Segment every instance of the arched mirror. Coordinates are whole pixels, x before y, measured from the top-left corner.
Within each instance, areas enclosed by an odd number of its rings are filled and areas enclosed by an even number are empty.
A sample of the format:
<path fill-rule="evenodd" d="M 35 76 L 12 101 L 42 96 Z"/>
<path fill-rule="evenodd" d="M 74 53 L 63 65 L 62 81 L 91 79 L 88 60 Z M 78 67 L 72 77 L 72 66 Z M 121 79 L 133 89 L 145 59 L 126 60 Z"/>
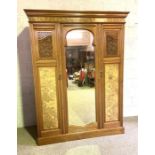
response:
<path fill-rule="evenodd" d="M 66 41 L 67 45 L 65 49 L 66 63 L 67 85 L 68 108 L 68 116 L 69 128 L 69 132 L 78 132 L 96 129 L 97 127 L 96 123 L 95 90 L 95 53 L 93 44 L 94 40 L 94 36 L 93 35 L 90 31 L 86 30 L 72 30 L 67 33 L 66 37 Z"/>

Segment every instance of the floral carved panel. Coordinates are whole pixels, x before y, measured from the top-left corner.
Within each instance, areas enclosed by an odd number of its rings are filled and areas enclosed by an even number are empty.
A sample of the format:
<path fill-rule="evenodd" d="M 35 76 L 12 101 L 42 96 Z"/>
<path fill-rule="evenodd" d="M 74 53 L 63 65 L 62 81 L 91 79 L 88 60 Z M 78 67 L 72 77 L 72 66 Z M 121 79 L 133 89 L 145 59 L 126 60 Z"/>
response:
<path fill-rule="evenodd" d="M 55 71 L 55 67 L 40 67 L 39 70 L 40 79 L 41 95 L 42 102 L 43 116 L 43 128 L 45 129 L 58 128 L 58 124 L 57 107 L 56 84 Z"/>
<path fill-rule="evenodd" d="M 113 121 L 118 120 L 118 112 L 119 114 L 118 107 L 119 109 L 118 101 L 119 97 L 118 99 L 119 89 L 119 65 L 117 64 L 106 64 L 105 67 L 105 111 L 106 115 L 105 118 L 106 122 L 109 121 Z"/>
<path fill-rule="evenodd" d="M 106 32 L 106 55 L 109 56 L 116 56 L 118 53 L 118 32 Z"/>
<path fill-rule="evenodd" d="M 45 58 L 52 57 L 53 55 L 52 40 L 52 33 L 50 32 L 38 32 L 38 44 L 39 48 L 38 46 L 39 50 L 39 55 L 41 58 Z"/>

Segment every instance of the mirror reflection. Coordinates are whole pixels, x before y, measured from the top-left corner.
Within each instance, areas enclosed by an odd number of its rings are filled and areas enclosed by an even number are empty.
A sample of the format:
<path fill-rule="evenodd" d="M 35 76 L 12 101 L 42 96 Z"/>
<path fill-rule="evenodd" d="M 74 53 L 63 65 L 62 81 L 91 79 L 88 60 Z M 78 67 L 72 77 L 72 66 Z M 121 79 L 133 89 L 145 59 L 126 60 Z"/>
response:
<path fill-rule="evenodd" d="M 68 107 L 69 130 L 69 132 L 77 132 L 85 130 L 91 130 L 95 128 L 96 128 L 96 120 L 95 99 L 95 53 L 93 45 L 93 41 L 94 39 L 93 35 L 90 31 L 86 30 L 73 30 L 69 32 L 68 31 L 66 38 L 67 45 L 66 48 L 65 52 L 66 58 L 66 63 L 67 85 Z"/>

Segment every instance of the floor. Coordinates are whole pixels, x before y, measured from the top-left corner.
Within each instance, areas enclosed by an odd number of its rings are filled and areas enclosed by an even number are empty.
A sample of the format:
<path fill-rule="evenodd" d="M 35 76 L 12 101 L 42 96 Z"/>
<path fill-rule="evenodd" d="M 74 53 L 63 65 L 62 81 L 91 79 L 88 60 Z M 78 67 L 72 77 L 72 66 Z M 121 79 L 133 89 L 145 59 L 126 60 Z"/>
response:
<path fill-rule="evenodd" d="M 128 118 L 124 118 L 124 120 L 125 134 L 98 137 L 80 140 L 72 141 L 61 143 L 45 145 L 41 146 L 37 146 L 35 142 L 36 133 L 35 131 L 35 127 L 23 128 L 19 128 L 17 131 L 18 138 L 17 136 L 18 146 L 17 144 L 18 155 L 136 155 L 138 154 L 137 149 L 137 140 L 138 118 L 136 117 L 126 117 Z"/>

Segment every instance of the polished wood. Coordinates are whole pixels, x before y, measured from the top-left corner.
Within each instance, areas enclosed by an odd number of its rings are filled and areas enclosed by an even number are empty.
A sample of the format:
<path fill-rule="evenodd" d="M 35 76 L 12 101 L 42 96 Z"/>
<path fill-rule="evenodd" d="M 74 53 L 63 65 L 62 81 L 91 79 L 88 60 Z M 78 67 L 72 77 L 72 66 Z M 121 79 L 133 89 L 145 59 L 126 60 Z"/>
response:
<path fill-rule="evenodd" d="M 104 23 L 125 23 L 124 17 L 125 18 L 129 12 L 104 11 L 70 11 L 48 10 L 32 10 L 26 9 L 24 10 L 29 18 L 29 22 L 35 23 L 38 22 L 42 23 L 42 22 L 46 23 L 50 22 L 57 23 Z"/>
<path fill-rule="evenodd" d="M 32 16 L 36 17 L 34 16 L 45 17 L 43 16 L 48 17 L 79 17 L 81 18 L 86 17 L 90 18 L 91 17 L 97 17 L 104 18 L 102 17 L 108 18 L 112 18 L 110 17 L 117 18 L 125 18 L 129 12 L 113 11 L 84 11 L 62 10 L 38 10 L 28 9 L 24 9 L 24 10 L 26 13 L 28 17 L 34 17 Z"/>
<path fill-rule="evenodd" d="M 78 140 L 88 138 L 103 136 L 109 135 L 122 134 L 124 133 L 124 128 L 122 127 L 113 127 L 115 128 L 111 127 L 113 128 L 106 128 L 98 130 L 87 131 L 83 132 L 76 133 L 64 134 L 56 136 L 51 136 L 38 138 L 37 140 L 37 144 L 40 145 L 55 143 L 62 142 L 70 141 L 74 140 Z"/>
<path fill-rule="evenodd" d="M 54 10 L 36 10 L 26 9 L 24 10 L 28 17 L 30 26 L 31 45 L 33 69 L 35 96 L 36 115 L 37 121 L 37 128 L 38 136 L 37 141 L 39 145 L 67 141 L 98 136 L 116 134 L 124 133 L 123 122 L 123 72 L 124 50 L 124 29 L 125 19 L 129 12 L 109 11 L 76 11 Z M 67 46 L 66 41 L 66 36 L 69 31 L 77 29 L 88 30 L 93 34 L 94 40 L 93 44 L 95 49 L 95 70 L 96 74 L 95 85 L 95 96 L 96 118 L 97 124 L 84 127 L 69 126 L 68 119 L 68 110 L 67 91 L 66 70 L 65 47 Z M 43 105 L 41 97 L 41 93 L 39 71 L 38 71 L 40 67 L 54 67 L 56 76 L 56 90 L 58 121 L 58 128 L 44 129 L 43 122 Z M 105 65 L 109 64 L 118 64 L 119 68 L 119 75 L 118 82 L 119 86 L 118 95 L 118 120 L 106 121 L 105 91 Z M 39 55 L 38 32 L 52 32 L 52 57 L 48 57 L 44 58 Z M 107 40 L 106 36 L 108 32 L 117 34 L 117 51 L 116 55 L 108 55 L 106 50 Z"/>
<path fill-rule="evenodd" d="M 45 32 L 48 31 L 55 31 L 55 24 L 40 24 L 40 23 L 38 24 L 30 25 L 31 31 L 30 31 L 32 43 L 32 53 L 33 71 L 34 78 L 35 96 L 35 100 L 36 100 L 35 104 L 36 108 L 37 126 L 38 132 L 38 136 L 42 136 L 46 134 L 44 134 L 43 124 L 43 120 L 42 105 L 41 95 L 40 84 L 39 74 L 38 71 L 39 67 L 56 67 L 56 77 L 60 76 L 58 71 L 59 65 L 57 59 L 57 47 L 56 42 L 58 42 L 55 34 L 56 32 L 54 33 L 53 38 L 53 45 L 54 57 L 51 59 L 42 59 L 39 57 L 38 48 L 37 37 L 36 32 L 41 31 Z M 58 115 L 59 129 L 56 130 L 60 133 L 62 132 L 61 129 L 62 129 L 61 124 L 61 113 L 59 109 L 62 109 L 60 104 L 61 104 L 59 95 L 60 93 L 59 87 L 60 83 L 58 79 L 56 84 L 57 90 L 57 98 L 58 104 L 57 102 L 58 110 Z M 55 133 L 55 129 L 53 132 Z M 51 130 L 50 132 L 52 132 Z"/>

